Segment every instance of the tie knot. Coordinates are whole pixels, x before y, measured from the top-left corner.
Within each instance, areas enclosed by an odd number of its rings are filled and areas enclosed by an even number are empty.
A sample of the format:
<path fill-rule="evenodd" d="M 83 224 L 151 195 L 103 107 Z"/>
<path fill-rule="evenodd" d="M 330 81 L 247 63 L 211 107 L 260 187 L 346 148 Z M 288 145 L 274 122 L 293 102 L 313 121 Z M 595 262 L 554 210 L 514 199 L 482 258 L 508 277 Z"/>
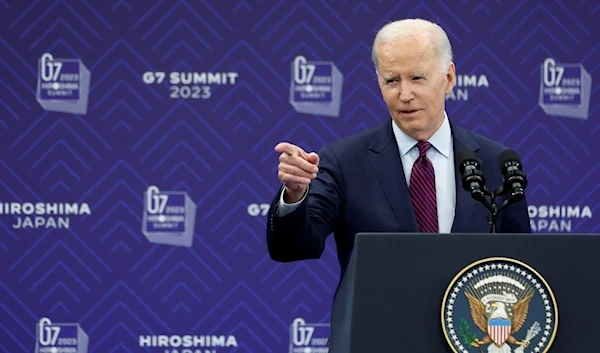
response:
<path fill-rule="evenodd" d="M 431 146 L 431 145 L 429 142 L 425 141 L 419 141 L 417 144 L 418 149 L 419 147 L 420 157 L 425 157 L 427 153 Z"/>

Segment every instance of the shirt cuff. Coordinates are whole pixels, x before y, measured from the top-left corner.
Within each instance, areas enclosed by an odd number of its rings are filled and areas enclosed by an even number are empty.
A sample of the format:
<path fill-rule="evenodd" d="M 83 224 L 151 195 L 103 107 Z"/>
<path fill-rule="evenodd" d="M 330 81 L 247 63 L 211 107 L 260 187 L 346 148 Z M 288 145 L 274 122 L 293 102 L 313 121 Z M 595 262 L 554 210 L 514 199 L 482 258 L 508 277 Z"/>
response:
<path fill-rule="evenodd" d="M 279 202 L 278 207 L 278 213 L 279 217 L 282 217 L 296 210 L 306 197 L 308 193 L 308 188 L 301 200 L 291 204 L 286 203 L 284 200 L 285 187 L 284 189 L 281 193 Z"/>

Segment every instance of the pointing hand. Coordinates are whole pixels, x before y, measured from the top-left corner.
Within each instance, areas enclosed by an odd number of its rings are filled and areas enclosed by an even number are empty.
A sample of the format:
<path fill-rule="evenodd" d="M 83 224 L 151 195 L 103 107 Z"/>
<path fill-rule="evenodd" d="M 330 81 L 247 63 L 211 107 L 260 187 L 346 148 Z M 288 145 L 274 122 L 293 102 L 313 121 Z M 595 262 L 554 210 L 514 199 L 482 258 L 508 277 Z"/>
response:
<path fill-rule="evenodd" d="M 315 152 L 307 153 L 301 148 L 290 143 L 282 142 L 275 147 L 275 151 L 280 153 L 278 169 L 278 178 L 285 187 L 284 196 L 284 200 L 288 203 L 294 203 L 301 200 L 311 181 L 316 178 L 318 170 L 319 161 L 319 157 Z"/>

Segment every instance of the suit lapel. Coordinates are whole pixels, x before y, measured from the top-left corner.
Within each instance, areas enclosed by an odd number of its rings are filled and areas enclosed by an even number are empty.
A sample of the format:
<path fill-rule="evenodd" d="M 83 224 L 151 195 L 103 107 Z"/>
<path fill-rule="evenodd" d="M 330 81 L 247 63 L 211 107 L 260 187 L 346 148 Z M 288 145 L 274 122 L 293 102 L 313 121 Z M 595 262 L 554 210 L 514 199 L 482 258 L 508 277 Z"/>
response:
<path fill-rule="evenodd" d="M 457 159 L 455 162 L 456 197 L 455 216 L 452 228 L 452 233 L 462 233 L 467 231 L 476 202 L 472 197 L 470 193 L 465 190 L 462 185 L 462 180 Z M 469 149 L 475 152 L 479 149 L 478 145 L 470 137 L 465 130 L 451 124 L 453 138 L 454 156 L 464 149 Z"/>
<path fill-rule="evenodd" d="M 369 148 L 369 158 L 372 165 L 389 204 L 403 232 L 418 232 L 418 227 L 416 221 L 405 178 L 402 163 L 391 125 L 391 121 L 388 121 L 381 129 Z"/>
<path fill-rule="evenodd" d="M 401 159 L 389 120 L 381 129 L 369 147 L 369 158 L 372 165 L 386 196 L 387 200 L 399 223 L 401 230 L 405 232 L 419 232 L 404 173 Z M 467 231 L 476 202 L 472 197 L 462 186 L 462 180 L 457 162 L 455 159 L 455 181 L 456 193 L 455 216 L 452 228 L 452 233 L 461 233 Z M 453 137 L 454 157 L 465 148 L 477 152 L 480 146 L 468 135 L 467 131 L 450 123 Z"/>

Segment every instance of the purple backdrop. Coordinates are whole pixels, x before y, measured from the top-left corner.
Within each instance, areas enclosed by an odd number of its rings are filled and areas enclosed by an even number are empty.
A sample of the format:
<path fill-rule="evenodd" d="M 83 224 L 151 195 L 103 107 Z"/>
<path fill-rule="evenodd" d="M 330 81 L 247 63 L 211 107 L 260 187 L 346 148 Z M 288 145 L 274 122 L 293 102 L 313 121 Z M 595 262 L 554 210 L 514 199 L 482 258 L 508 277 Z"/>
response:
<path fill-rule="evenodd" d="M 600 134 L 598 92 L 600 3 L 591 0 L 521 1 L 418 1 L 144 1 L 0 1 L 0 262 L 3 273 L 0 283 L 0 351 L 5 352 L 91 352 L 289 352 L 306 352 L 306 341 L 317 353 L 327 337 L 330 306 L 339 273 L 331 238 L 322 260 L 279 265 L 268 258 L 264 236 L 266 208 L 279 187 L 276 171 L 279 156 L 272 150 L 279 141 L 289 141 L 311 150 L 389 119 L 377 87 L 370 59 L 370 45 L 376 30 L 388 20 L 420 16 L 443 24 L 453 44 L 459 82 L 446 109 L 453 121 L 497 140 L 520 152 L 529 180 L 530 213 L 535 231 L 584 233 L 597 232 L 600 192 Z"/>

